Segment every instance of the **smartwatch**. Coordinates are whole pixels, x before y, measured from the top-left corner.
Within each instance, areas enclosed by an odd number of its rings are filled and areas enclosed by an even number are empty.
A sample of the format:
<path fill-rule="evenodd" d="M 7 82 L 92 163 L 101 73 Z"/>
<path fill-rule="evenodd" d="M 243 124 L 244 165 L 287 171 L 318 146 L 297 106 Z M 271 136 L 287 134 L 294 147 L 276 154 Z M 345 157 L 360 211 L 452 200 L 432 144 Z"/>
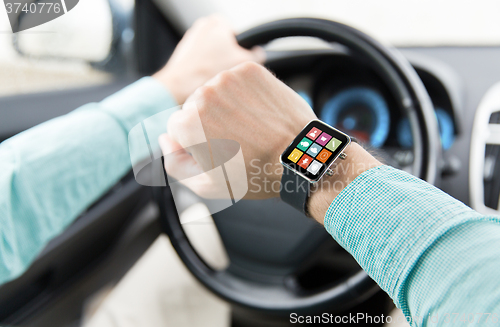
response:
<path fill-rule="evenodd" d="M 330 126 L 319 120 L 311 120 L 289 145 L 280 156 L 280 161 L 284 168 L 281 183 L 280 197 L 285 202 L 307 215 L 307 201 L 309 197 L 311 184 L 317 182 L 326 174 L 332 176 L 333 172 L 330 168 L 338 158 L 345 159 L 346 155 L 342 152 L 353 140 L 351 137 L 335 128 Z"/>

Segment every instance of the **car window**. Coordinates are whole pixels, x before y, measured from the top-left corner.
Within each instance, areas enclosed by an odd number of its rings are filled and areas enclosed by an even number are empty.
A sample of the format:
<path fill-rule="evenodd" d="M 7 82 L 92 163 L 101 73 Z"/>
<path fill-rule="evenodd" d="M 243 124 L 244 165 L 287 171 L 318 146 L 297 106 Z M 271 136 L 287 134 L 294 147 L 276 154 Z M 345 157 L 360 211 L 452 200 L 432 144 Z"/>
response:
<path fill-rule="evenodd" d="M 166 14 L 171 13 L 179 25 L 186 29 L 198 17 L 216 12 L 224 14 L 239 32 L 259 24 L 283 18 L 298 17 L 313 17 L 334 20 L 355 27 L 379 40 L 397 46 L 445 46 L 500 45 L 500 1 L 496 0 L 376 0 L 344 0 L 340 1 L 322 0 L 203 0 L 154 0 Z"/>
<path fill-rule="evenodd" d="M 88 61 L 95 61 L 104 60 L 110 50 L 112 35 L 112 22 L 110 8 L 107 0 L 95 0 L 91 1 L 81 1 L 71 10 L 56 19 L 41 25 L 13 34 L 5 6 L 0 5 L 0 97 L 4 96 L 67 89 L 85 86 L 104 84 L 111 80 L 112 75 L 95 68 Z M 27 54 L 22 55 L 16 49 L 15 42 L 18 47 L 20 41 L 29 46 Z M 50 43 L 50 39 L 57 40 L 59 35 L 65 44 L 56 44 Z M 68 42 L 74 39 L 74 43 Z"/>

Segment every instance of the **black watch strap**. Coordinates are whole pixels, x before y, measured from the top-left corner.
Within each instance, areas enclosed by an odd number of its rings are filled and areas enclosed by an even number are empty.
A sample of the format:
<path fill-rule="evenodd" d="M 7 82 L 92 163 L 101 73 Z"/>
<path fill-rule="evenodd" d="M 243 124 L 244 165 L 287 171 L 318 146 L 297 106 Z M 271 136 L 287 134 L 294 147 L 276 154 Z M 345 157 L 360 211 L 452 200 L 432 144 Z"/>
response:
<path fill-rule="evenodd" d="M 308 216 L 307 203 L 310 193 L 310 183 L 305 179 L 300 176 L 293 171 L 285 167 L 283 173 L 281 181 L 281 185 L 280 196 L 283 201 Z M 352 142 L 358 143 L 358 139 L 351 137 Z"/>
<path fill-rule="evenodd" d="M 281 185 L 280 196 L 283 201 L 291 206 L 307 215 L 307 201 L 309 196 L 310 188 L 310 183 L 305 179 L 300 176 L 290 169 L 284 168 L 284 169 L 281 181 Z"/>

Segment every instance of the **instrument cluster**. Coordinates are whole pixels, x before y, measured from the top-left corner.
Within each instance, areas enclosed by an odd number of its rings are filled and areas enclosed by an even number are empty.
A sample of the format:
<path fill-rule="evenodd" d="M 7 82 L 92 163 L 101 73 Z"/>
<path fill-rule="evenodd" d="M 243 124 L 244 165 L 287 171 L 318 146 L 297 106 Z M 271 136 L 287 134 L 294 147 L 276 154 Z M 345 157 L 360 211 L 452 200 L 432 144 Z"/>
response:
<path fill-rule="evenodd" d="M 322 64 L 322 68 L 306 75 L 292 77 L 286 82 L 307 101 L 320 119 L 328 124 L 337 128 L 374 148 L 410 150 L 413 145 L 412 132 L 408 118 L 397 106 L 386 84 L 375 72 L 348 57 L 336 57 L 335 60 L 326 61 Z M 421 77 L 433 102 L 443 150 L 448 150 L 454 143 L 457 134 L 456 123 L 453 109 L 444 89 L 439 87 L 439 81 L 428 74 L 423 74 Z"/>

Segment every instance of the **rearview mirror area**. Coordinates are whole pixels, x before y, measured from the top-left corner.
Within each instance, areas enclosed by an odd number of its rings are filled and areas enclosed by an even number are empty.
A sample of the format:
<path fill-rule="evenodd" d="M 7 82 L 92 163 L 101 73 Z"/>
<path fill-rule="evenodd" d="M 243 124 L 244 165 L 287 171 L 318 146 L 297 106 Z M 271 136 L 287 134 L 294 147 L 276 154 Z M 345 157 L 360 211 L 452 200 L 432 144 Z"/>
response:
<path fill-rule="evenodd" d="M 113 38 L 113 14 L 108 0 L 81 1 L 71 0 L 52 1 L 46 0 L 39 1 L 33 1 L 23 4 L 25 1 L 13 2 L 12 11 L 17 17 L 15 24 L 11 21 L 11 25 L 20 32 L 14 34 L 13 40 L 15 49 L 23 56 L 38 58 L 52 58 L 80 60 L 90 62 L 102 62 L 111 54 Z"/>

